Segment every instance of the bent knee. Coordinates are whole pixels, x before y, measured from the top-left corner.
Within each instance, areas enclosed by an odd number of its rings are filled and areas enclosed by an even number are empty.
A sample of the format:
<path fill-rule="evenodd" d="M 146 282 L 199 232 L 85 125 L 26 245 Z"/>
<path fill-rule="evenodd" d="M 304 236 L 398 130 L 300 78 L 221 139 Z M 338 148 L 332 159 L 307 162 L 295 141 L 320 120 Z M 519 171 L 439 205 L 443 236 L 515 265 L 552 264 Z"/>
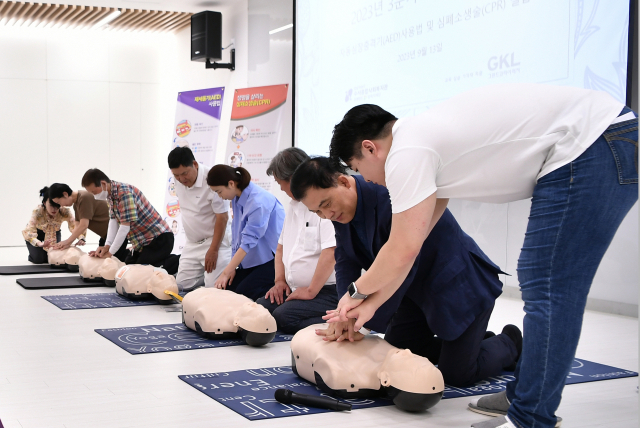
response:
<path fill-rule="evenodd" d="M 464 371 L 449 369 L 445 367 L 440 369 L 441 373 L 442 373 L 445 384 L 455 387 L 467 387 L 472 385 L 479 380 L 476 376 L 471 373 L 465 373 Z"/>

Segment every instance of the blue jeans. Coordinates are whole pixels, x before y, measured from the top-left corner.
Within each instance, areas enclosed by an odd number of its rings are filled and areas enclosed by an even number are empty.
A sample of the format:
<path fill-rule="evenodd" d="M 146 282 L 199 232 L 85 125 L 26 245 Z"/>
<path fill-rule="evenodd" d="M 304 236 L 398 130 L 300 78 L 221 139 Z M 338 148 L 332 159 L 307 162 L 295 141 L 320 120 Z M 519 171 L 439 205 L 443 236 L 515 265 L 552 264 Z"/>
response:
<path fill-rule="evenodd" d="M 511 403 L 508 413 L 509 419 L 520 428 L 554 427 L 564 385 L 577 348 L 588 293 L 598 267 L 620 224 L 638 198 L 638 122 L 637 118 L 610 126 L 592 146 L 574 161 L 542 177 L 534 188 L 530 216 L 517 270 L 525 310 L 522 353 L 515 372 L 516 381 L 507 384 L 507 397 Z"/>
<path fill-rule="evenodd" d="M 339 301 L 335 284 L 329 284 L 324 286 L 313 300 L 291 300 L 284 302 L 279 306 L 275 301 L 271 304 L 270 300 L 263 297 L 259 298 L 256 302 L 268 309 L 275 319 L 277 323 L 278 330 L 287 334 L 295 334 L 300 330 L 314 324 L 325 323 L 321 316 L 326 315 L 326 311 L 335 309 Z M 284 299 L 288 296 L 283 295 Z"/>

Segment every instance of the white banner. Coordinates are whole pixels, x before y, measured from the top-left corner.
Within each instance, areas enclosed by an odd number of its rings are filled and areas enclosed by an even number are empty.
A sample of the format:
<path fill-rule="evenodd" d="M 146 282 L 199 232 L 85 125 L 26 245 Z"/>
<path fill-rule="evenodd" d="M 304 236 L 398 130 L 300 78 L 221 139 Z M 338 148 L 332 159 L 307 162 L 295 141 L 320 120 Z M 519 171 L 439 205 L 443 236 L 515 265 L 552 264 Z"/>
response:
<path fill-rule="evenodd" d="M 228 165 L 235 167 L 241 166 L 249 171 L 253 182 L 270 192 L 273 181 L 273 177 L 267 177 L 266 170 L 273 156 L 277 153 L 282 121 L 282 115 L 287 98 L 288 84 L 241 89 L 237 89 L 234 93 L 233 105 L 225 160 Z"/>
<path fill-rule="evenodd" d="M 223 87 L 178 93 L 175 121 L 174 136 L 171 143 L 171 150 L 178 146 L 186 146 L 191 149 L 197 161 L 209 167 L 214 165 L 224 91 Z M 169 169 L 165 189 L 164 219 L 171 228 L 175 238 L 172 254 L 181 254 L 186 239 L 180 212 L 180 205 L 175 190 L 175 180 Z"/>

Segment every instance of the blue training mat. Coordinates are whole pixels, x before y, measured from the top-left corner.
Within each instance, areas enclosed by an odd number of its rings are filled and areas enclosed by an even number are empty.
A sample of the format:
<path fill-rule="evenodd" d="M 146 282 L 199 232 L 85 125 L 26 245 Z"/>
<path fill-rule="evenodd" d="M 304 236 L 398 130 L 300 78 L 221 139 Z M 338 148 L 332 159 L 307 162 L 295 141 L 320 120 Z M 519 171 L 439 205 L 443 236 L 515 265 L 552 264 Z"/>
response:
<path fill-rule="evenodd" d="M 195 349 L 218 348 L 246 344 L 240 338 L 224 339 L 206 339 L 181 323 L 177 324 L 153 325 L 137 327 L 130 327 L 106 329 L 95 329 L 95 331 L 121 348 L 134 355 Z M 277 332 L 271 343 L 290 341 L 293 336 Z"/>
<path fill-rule="evenodd" d="M 178 376 L 180 379 L 242 416 L 250 420 L 266 419 L 309 414 L 330 412 L 331 410 L 309 408 L 302 406 L 281 404 L 274 399 L 275 389 L 286 388 L 299 393 L 318 396 L 325 395 L 316 386 L 294 374 L 290 366 L 280 367 Z M 601 380 L 639 376 L 638 373 L 576 358 L 566 382 L 567 385 Z M 506 389 L 506 383 L 515 379 L 512 372 L 505 372 L 499 376 L 493 377 L 466 388 L 445 387 L 443 399 L 473 396 L 498 392 Z M 392 405 L 392 401 L 378 398 L 368 399 L 342 400 L 352 404 L 354 410 L 364 408 Z"/>
<path fill-rule="evenodd" d="M 125 298 L 114 292 L 108 293 L 81 294 L 63 295 L 59 295 L 41 296 L 41 297 L 63 310 L 88 309 L 104 308 L 123 307 L 135 306 L 160 305 L 159 301 L 153 300 L 132 300 Z"/>

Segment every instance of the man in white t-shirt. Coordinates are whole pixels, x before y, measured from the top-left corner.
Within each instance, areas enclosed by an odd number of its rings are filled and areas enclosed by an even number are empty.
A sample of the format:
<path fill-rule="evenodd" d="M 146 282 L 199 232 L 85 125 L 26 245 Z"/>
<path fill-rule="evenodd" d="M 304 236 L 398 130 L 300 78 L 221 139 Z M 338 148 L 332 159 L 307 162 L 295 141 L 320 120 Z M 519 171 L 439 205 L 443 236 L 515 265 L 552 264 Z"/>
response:
<path fill-rule="evenodd" d="M 309 158 L 303 150 L 296 148 L 289 148 L 280 152 L 273 158 L 267 171 L 268 175 L 273 176 L 284 192 L 292 199 L 287 210 L 275 257 L 275 284 L 266 294 L 264 298 L 259 298 L 256 302 L 267 308 L 276 319 L 278 330 L 288 334 L 294 334 L 307 326 L 325 322 L 322 318 L 328 310 L 334 310 L 338 303 L 336 287 L 334 250 L 336 246 L 335 232 L 332 221 L 320 218 L 292 197 L 289 187 L 291 178 L 297 166 Z"/>
<path fill-rule="evenodd" d="M 229 262 L 231 258 L 231 242 L 228 217 L 228 205 L 218 195 L 211 191 L 205 180 L 210 169 L 196 161 L 192 152 L 188 147 L 177 147 L 170 152 L 168 159 L 169 167 L 175 179 L 175 191 L 179 200 L 183 227 L 186 235 L 186 242 L 181 254 L 179 267 L 176 279 L 181 290 L 190 290 L 203 284 L 212 288 L 216 279 Z"/>
<path fill-rule="evenodd" d="M 342 297 L 336 312 L 326 317 L 344 330 L 359 329 L 402 283 L 427 236 L 444 211 L 449 198 L 501 203 L 533 197 L 527 232 L 518 265 L 518 276 L 525 306 L 523 349 L 515 373 L 516 381 L 509 383 L 506 392 L 482 398 L 471 409 L 498 418 L 472 425 L 477 428 L 550 427 L 560 425 L 555 413 L 577 347 L 587 295 L 598 266 L 618 227 L 638 198 L 637 140 L 637 115 L 606 93 L 575 88 L 533 84 L 504 84 L 479 88 L 456 96 L 415 117 L 399 119 L 376 105 L 363 105 L 352 108 L 334 129 L 330 153 L 333 162 L 342 162 L 362 174 L 365 179 L 386 186 L 390 193 L 393 217 L 390 237 L 371 267 L 355 284 L 354 293 Z"/>

